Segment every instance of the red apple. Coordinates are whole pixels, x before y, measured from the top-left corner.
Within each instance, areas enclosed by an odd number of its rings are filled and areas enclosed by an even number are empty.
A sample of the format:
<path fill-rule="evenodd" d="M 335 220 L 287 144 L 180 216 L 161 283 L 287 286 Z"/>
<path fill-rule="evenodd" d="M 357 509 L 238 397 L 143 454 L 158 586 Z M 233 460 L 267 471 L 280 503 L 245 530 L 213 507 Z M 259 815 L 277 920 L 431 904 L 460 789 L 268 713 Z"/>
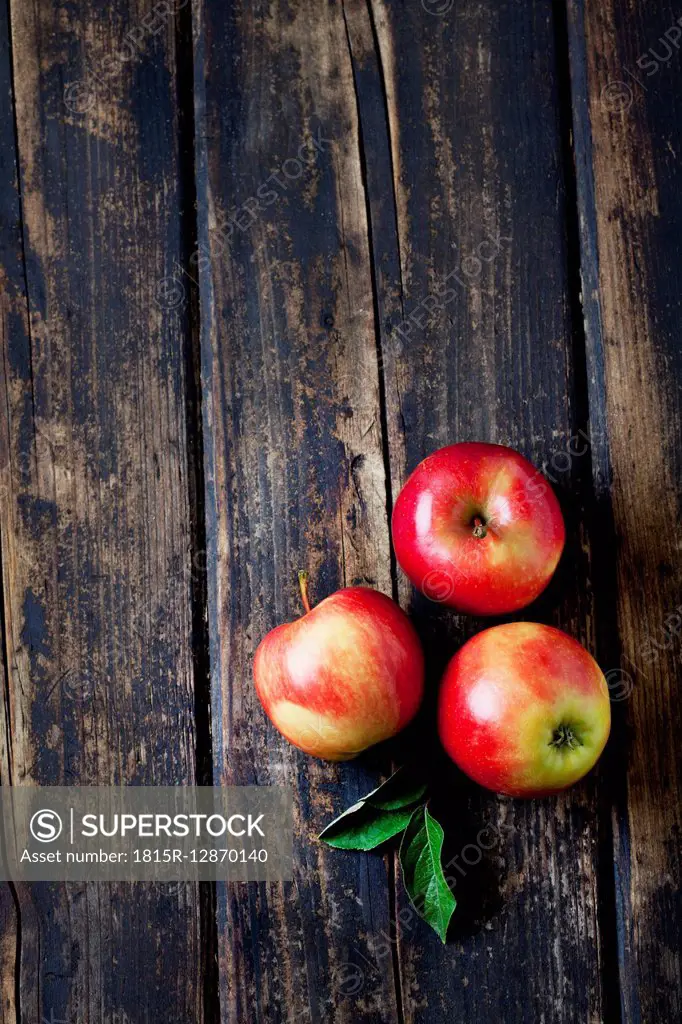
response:
<path fill-rule="evenodd" d="M 415 716 L 424 692 L 424 661 L 419 639 L 407 616 L 396 603 L 382 593 L 363 587 L 345 588 L 331 595 L 311 610 L 308 598 L 306 574 L 300 574 L 305 614 L 295 622 L 281 625 L 270 632 L 258 646 L 254 663 L 254 680 L 261 703 L 276 728 L 294 745 L 314 756 L 333 761 L 352 759 L 365 749 L 396 734 Z"/>
<path fill-rule="evenodd" d="M 439 695 L 438 724 L 440 738 L 448 754 L 467 775 L 490 790 L 513 796 L 536 797 L 554 793 L 572 785 L 592 768 L 602 752 L 610 732 L 610 702 L 606 680 L 595 660 L 578 642 L 556 628 L 532 623 L 512 623 L 489 628 L 470 639 L 448 664 Z"/>
<path fill-rule="evenodd" d="M 524 457 L 507 447 L 483 443 L 460 443 L 438 450 L 418 465 L 400 492 L 393 511 L 392 532 L 397 560 L 414 585 L 429 597 L 474 615 L 496 615 L 515 611 L 529 604 L 545 589 L 555 570 L 564 547 L 565 529 L 559 503 L 546 480 Z"/>

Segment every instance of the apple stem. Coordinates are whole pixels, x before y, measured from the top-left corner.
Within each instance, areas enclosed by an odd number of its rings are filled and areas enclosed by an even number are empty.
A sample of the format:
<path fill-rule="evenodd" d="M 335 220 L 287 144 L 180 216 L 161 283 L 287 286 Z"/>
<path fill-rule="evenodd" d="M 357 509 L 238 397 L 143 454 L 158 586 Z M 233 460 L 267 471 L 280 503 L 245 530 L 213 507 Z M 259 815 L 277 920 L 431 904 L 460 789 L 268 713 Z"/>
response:
<path fill-rule="evenodd" d="M 307 571 L 302 570 L 298 572 L 298 577 L 302 603 L 306 614 L 311 611 L 311 607 L 308 589 L 308 581 L 309 575 Z"/>
<path fill-rule="evenodd" d="M 555 729 L 551 745 L 560 748 L 565 746 L 572 749 L 582 745 L 579 737 L 570 725 L 562 724 Z"/>
<path fill-rule="evenodd" d="M 473 536 L 478 539 L 484 539 L 487 535 L 487 526 L 480 517 L 476 516 L 473 520 L 474 529 L 473 530 Z"/>

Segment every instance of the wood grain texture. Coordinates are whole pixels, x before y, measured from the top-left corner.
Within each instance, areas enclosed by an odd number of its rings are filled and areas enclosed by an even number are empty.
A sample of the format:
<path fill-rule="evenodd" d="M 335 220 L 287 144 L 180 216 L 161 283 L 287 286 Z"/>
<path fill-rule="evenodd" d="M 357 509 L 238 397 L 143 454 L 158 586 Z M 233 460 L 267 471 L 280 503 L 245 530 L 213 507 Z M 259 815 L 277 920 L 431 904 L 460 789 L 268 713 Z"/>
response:
<path fill-rule="evenodd" d="M 4 58 L 2 200 L 0 460 L 3 494 L 1 519 L 4 627 L 8 672 L 2 718 L 3 779 L 16 784 L 192 783 L 196 758 L 192 650 L 192 537 L 186 372 L 188 333 L 185 303 L 173 306 L 175 265 L 183 261 L 181 162 L 174 18 L 153 30 L 143 20 L 153 3 L 64 5 L 32 0 L 11 5 L 12 60 L 18 156 L 12 155 L 12 105 L 6 113 L 8 49 Z M 197 1021 L 202 1019 L 198 894 L 193 887 L 39 885 L 18 890 L 21 918 L 17 1015 L 22 1019 L 103 1022 Z M 10 971 L 10 949 L 3 948 L 3 971 Z"/>
<path fill-rule="evenodd" d="M 221 1020 L 265 1024 L 449 1024 L 454 1020 L 667 1022 L 682 1018 L 680 868 L 680 715 L 675 686 L 682 653 L 682 593 L 676 525 L 680 514 L 680 228 L 681 13 L 667 0 L 570 0 L 564 4 L 431 0 L 175 0 L 53 5 L 46 0 L 0 0 L 0 554 L 2 577 L 0 780 L 3 784 L 194 782 L 284 784 L 297 792 L 294 884 L 219 887 L 218 912 Z M 555 623 L 588 644 L 607 671 L 614 698 L 614 735 L 600 770 L 563 798 L 526 804 L 484 794 L 441 760 L 433 732 L 433 703 L 442 667 L 463 639 L 490 623 L 456 617 L 437 601 L 448 581 L 431 580 L 432 601 L 416 596 L 392 558 L 387 520 L 407 472 L 439 445 L 472 438 L 509 444 L 528 455 L 556 485 L 568 522 L 568 549 L 551 590 L 521 617 Z M 0 1023 L 76 1020 L 85 1024 L 185 1024 L 213 1019 L 211 901 L 195 887 L 0 886 Z M 297 753 L 270 727 L 254 694 L 250 671 L 256 645 L 270 628 L 300 614 L 295 570 L 309 568 L 315 601 L 345 584 L 366 583 L 396 596 L 412 612 L 429 653 L 429 691 L 422 719 L 396 743 L 349 765 L 327 766 Z M 320 828 L 416 748 L 429 767 L 459 905 L 446 947 L 414 916 L 390 858 L 328 850 L 315 840 Z M 203 686 L 203 565 L 207 565 L 213 744 Z M 201 395 L 192 333 L 201 308 Z M 192 176 L 192 89 L 197 132 Z M 194 80 L 187 29 L 194 18 Z M 192 238 L 197 197 L 199 245 Z"/>
<path fill-rule="evenodd" d="M 0 415 L 0 650 L 0 681 L 2 688 L 0 719 L 0 784 L 4 786 L 11 784 L 12 735 L 10 726 L 12 698 L 4 610 L 4 583 L 3 562 L 5 515 L 13 498 L 9 460 L 9 418 L 4 410 L 9 369 L 7 365 L 12 317 L 12 290 L 21 289 L 23 271 L 15 134 L 8 5 L 0 3 L 0 137 L 5 141 L 0 150 L 0 350 L 3 411 Z M 17 1003 L 17 973 L 19 966 L 19 917 L 16 898 L 17 889 L 3 882 L 0 886 L 0 1021 L 4 1024 L 16 1024 L 19 1019 Z"/>
<path fill-rule="evenodd" d="M 380 856 L 345 854 L 322 847 L 315 836 L 329 820 L 373 786 L 390 761 L 380 754 L 357 765 L 327 765 L 296 752 L 271 728 L 256 698 L 251 675 L 253 653 L 267 630 L 300 614 L 295 570 L 309 568 L 316 602 L 345 584 L 363 583 L 392 592 L 368 228 L 352 64 L 341 5 L 284 2 L 224 4 L 207 0 L 198 7 L 195 28 L 199 206 L 204 418 L 209 549 L 209 602 L 216 778 L 228 782 L 289 785 L 296 789 L 295 878 L 293 885 L 254 888 L 232 887 L 220 894 L 219 913 L 222 1016 L 224 1021 L 397 1022 L 392 960 L 376 969 L 368 948 L 390 931 L 388 867 Z"/>
<path fill-rule="evenodd" d="M 18 1018 L 16 1008 L 16 972 L 18 961 L 18 915 L 15 900 L 16 888 L 3 881 L 0 885 L 0 1024 L 16 1024 Z M 6 682 L 6 649 L 4 641 L 4 631 L 0 629 L 0 682 L 2 686 L 3 702 L 9 693 Z M 7 761 L 3 751 L 0 757 L 0 785 L 7 785 Z M 2 849 L 3 839 L 0 835 L 0 853 L 4 853 Z M 3 67 L 0 63 L 0 76 Z M 13 109 L 9 103 L 9 110 Z M 5 94 L 4 87 L 1 92 Z M 2 25 L 0 18 L 0 30 Z"/>
<path fill-rule="evenodd" d="M 472 439 L 506 443 L 523 452 L 555 482 L 567 519 L 569 545 L 557 577 L 544 597 L 520 617 L 553 622 L 594 648 L 589 539 L 583 523 L 591 492 L 585 411 L 581 398 L 584 356 L 571 314 L 571 286 L 567 218 L 571 216 L 562 154 L 568 133 L 561 114 L 559 35 L 551 4 L 540 2 L 505 7 L 491 3 L 464 4 L 438 16 L 425 6 L 372 2 L 371 11 L 385 98 L 390 155 L 369 128 L 376 104 L 368 103 L 367 167 L 378 165 L 373 235 L 393 495 L 409 471 L 428 453 L 445 444 Z M 433 771 L 438 794 L 434 802 L 451 836 L 446 856 L 459 901 L 448 946 L 444 947 L 410 910 L 400 887 L 397 911 L 402 996 L 405 1021 L 506 1020 L 600 1021 L 606 1015 L 599 912 L 600 813 L 594 776 L 560 799 L 527 803 L 497 798 L 466 784 L 436 758 Z M 444 664 L 466 636 L 491 623 L 458 618 L 432 601 L 414 598 L 401 577 L 400 592 L 419 623 L 431 662 L 432 696 Z M 433 748 L 432 725 L 426 725 L 422 743 Z M 393 204 L 385 198 L 390 173 L 395 188 Z M 435 581 L 434 598 L 448 581 Z"/>
<path fill-rule="evenodd" d="M 16 1001 L 15 971 L 17 959 L 17 914 L 10 886 L 4 883 L 0 892 L 0 1023 L 5 1024 L 17 1024 Z"/>
<path fill-rule="evenodd" d="M 632 1021 L 677 1020 L 682 1014 L 682 906 L 681 902 L 682 770 L 678 744 L 682 722 L 677 694 L 682 648 L 682 579 L 677 532 L 682 484 L 680 450 L 682 358 L 678 339 L 682 294 L 676 268 L 680 266 L 682 218 L 679 196 L 682 183 L 678 123 L 682 105 L 679 41 L 682 36 L 679 10 L 665 1 L 639 7 L 629 2 L 586 3 L 570 2 L 571 58 L 575 119 L 586 127 L 576 138 L 586 322 L 594 433 L 599 442 L 599 459 L 595 461 L 595 483 L 613 537 L 615 657 L 613 664 L 631 691 L 620 755 L 627 764 L 626 785 L 614 799 L 615 875 L 623 1020 Z"/>

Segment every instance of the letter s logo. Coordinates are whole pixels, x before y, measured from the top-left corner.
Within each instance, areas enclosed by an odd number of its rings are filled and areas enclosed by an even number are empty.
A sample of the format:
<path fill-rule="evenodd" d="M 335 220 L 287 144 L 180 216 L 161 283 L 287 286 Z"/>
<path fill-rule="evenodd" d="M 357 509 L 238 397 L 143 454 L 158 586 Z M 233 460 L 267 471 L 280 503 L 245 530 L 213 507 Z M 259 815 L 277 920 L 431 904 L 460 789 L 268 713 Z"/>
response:
<path fill-rule="evenodd" d="M 36 840 L 43 843 L 47 843 L 55 841 L 60 835 L 63 828 L 63 824 L 59 815 L 54 811 L 46 809 L 35 813 L 31 819 L 29 827 L 31 833 Z"/>

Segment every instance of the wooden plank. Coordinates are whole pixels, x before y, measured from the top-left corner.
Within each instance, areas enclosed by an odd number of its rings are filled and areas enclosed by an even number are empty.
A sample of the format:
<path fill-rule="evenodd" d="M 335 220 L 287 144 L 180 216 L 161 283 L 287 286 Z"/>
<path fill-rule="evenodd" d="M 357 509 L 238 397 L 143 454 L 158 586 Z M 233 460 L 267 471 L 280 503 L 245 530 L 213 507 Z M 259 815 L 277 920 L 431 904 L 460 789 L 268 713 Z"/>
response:
<path fill-rule="evenodd" d="M 16 1010 L 16 973 L 18 961 L 18 919 L 14 888 L 6 882 L 0 882 L 0 1024 L 16 1024 L 18 1018 Z M 0 629 L 0 682 L 2 686 L 2 698 L 4 703 L 8 695 L 6 664 L 6 649 L 4 639 L 4 631 Z M 7 760 L 5 755 L 6 739 L 0 745 L 0 785 L 7 785 Z M 6 495 L 0 490 L 0 500 L 6 500 Z M 4 82 L 1 83 L 0 90 L 5 96 Z M 0 63 L 0 74 L 4 73 Z M 0 16 L 0 31 L 2 25 Z"/>
<path fill-rule="evenodd" d="M 16 997 L 15 974 L 17 958 L 17 914 L 10 886 L 3 883 L 0 893 L 0 1023 L 5 1024 L 15 1024 L 18 1019 L 16 1012 Z"/>
<path fill-rule="evenodd" d="M 172 281 L 185 253 L 175 19 L 144 21 L 154 4 L 121 2 L 63 7 L 45 3 L 11 3 L 11 34 L 19 173 L 12 155 L 12 104 L 3 107 L 0 357 L 3 369 L 0 409 L 0 467 L 5 494 L 0 521 L 8 682 L 3 703 L 3 779 L 19 784 L 100 784 L 190 783 L 196 778 L 191 594 L 193 550 L 190 495 L 195 424 L 187 421 L 188 311 Z M 16 1015 L 22 1019 L 138 1022 L 203 1020 L 198 892 L 188 885 L 171 892 L 150 886 L 43 885 L 19 889 L 21 924 Z M 4 24 L 3 93 L 8 98 L 8 35 Z M 3 958 L 3 994 L 14 981 L 10 955 Z"/>
<path fill-rule="evenodd" d="M 360 102 L 372 199 L 372 219 L 393 495 L 410 469 L 438 446 L 467 439 L 496 441 L 519 449 L 554 478 L 566 513 L 569 543 L 562 567 L 547 594 L 521 618 L 549 620 L 592 646 L 594 638 L 588 538 L 581 523 L 590 500 L 589 446 L 585 444 L 584 355 L 574 342 L 567 218 L 571 216 L 563 164 L 567 127 L 561 123 L 561 25 L 554 24 L 552 4 L 394 5 L 372 0 L 372 32 L 364 31 L 367 52 L 374 34 L 379 55 L 358 57 L 365 67 L 374 60 L 383 79 L 390 154 L 370 126 L 376 118 L 377 101 Z M 599 812 L 595 776 L 559 799 L 526 803 L 490 796 L 457 778 L 452 768 L 435 760 L 436 801 L 452 838 L 447 853 L 459 901 L 450 944 L 445 947 L 412 913 L 399 887 L 397 913 L 404 1021 L 505 1020 L 601 1021 L 607 1012 L 602 969 L 599 904 Z M 445 661 L 468 635 L 491 623 L 458 618 L 425 599 L 414 599 L 401 577 L 401 597 L 411 605 L 429 652 L 433 689 Z M 425 732 L 423 743 L 433 747 L 432 731 Z"/>
<path fill-rule="evenodd" d="M 307 3 L 230 4 L 206 0 L 197 7 L 195 32 L 201 292 L 211 644 L 216 778 L 228 782 L 292 785 L 297 790 L 294 885 L 229 889 L 220 893 L 219 916 L 222 1020 L 228 1021 L 393 1022 L 398 1019 L 392 963 L 377 970 L 368 950 L 390 929 L 388 872 L 382 858 L 325 850 L 315 839 L 323 824 L 373 786 L 387 759 L 364 759 L 359 765 L 328 765 L 297 753 L 271 728 L 260 707 L 251 680 L 252 657 L 259 641 L 273 626 L 301 614 L 295 570 L 308 567 L 316 601 L 345 584 L 366 583 L 390 594 L 392 588 L 368 228 L 351 60 L 342 6 Z"/>
<path fill-rule="evenodd" d="M 3 3 L 0 7 L 0 135 L 6 142 L 0 151 L 0 224 L 4 226 L 15 221 L 17 202 L 14 153 L 11 143 L 14 132 L 8 24 L 8 9 Z M 12 889 L 7 883 L 0 883 L 0 1024 L 16 1024 L 17 1016 L 16 1009 L 17 929 L 17 913 Z M 0 784 L 8 785 L 10 738 L 6 730 L 9 700 L 7 650 L 5 640 L 4 624 L 0 615 L 0 682 L 2 686 L 2 698 L 0 704 L 5 708 L 0 717 Z M 4 332 L 5 280 L 4 275 L 13 240 L 4 229 L 0 231 L 0 328 Z M 0 435 L 0 509 L 4 507 L 9 499 L 8 478 L 3 455 L 7 450 L 5 437 Z M 2 606 L 2 575 L 0 570 L 0 609 Z M 5 423 L 0 414 L 0 431 Z"/>
<path fill-rule="evenodd" d="M 602 3 L 570 0 L 571 77 L 576 121 L 585 127 L 576 138 L 591 406 L 604 411 L 590 426 L 596 441 L 595 480 L 599 502 L 605 507 L 604 541 L 612 550 L 614 629 L 603 641 L 613 647 L 613 664 L 631 693 L 619 753 L 627 769 L 627 786 L 616 792 L 613 811 L 618 937 L 623 1020 L 632 1021 L 677 1020 L 682 1016 L 682 917 L 680 913 L 682 810 L 682 764 L 678 749 L 682 718 L 677 694 L 682 645 L 682 575 L 676 531 L 682 482 L 680 448 L 682 360 L 679 343 L 679 323 L 682 300 L 679 278 L 671 269 L 680 265 L 682 220 L 678 114 L 682 109 L 680 12 L 667 2 L 646 5 L 646 16 L 634 4 L 612 0 Z"/>
<path fill-rule="evenodd" d="M 7 4 L 0 4 L 0 137 L 6 142 L 0 151 L 0 289 L 0 352 L 2 356 L 2 370 L 3 392 L 7 372 L 5 356 L 9 343 L 8 331 L 10 310 L 8 299 L 9 278 L 17 285 L 22 276 L 19 211 L 16 171 L 16 152 L 12 144 L 14 137 L 14 112 L 11 59 L 9 43 L 9 12 Z M 8 425 L 7 417 L 0 412 L 0 646 L 1 650 L 0 677 L 2 692 L 0 719 L 0 784 L 9 786 L 12 739 L 9 728 L 12 698 L 9 683 L 10 676 L 3 610 L 4 594 L 2 563 L 4 512 L 11 498 L 10 468 L 7 462 L 9 450 Z M 17 1004 L 17 972 L 19 965 L 19 919 L 16 901 L 16 890 L 6 883 L 0 883 L 0 1021 L 4 1024 L 15 1024 L 18 1019 Z"/>

